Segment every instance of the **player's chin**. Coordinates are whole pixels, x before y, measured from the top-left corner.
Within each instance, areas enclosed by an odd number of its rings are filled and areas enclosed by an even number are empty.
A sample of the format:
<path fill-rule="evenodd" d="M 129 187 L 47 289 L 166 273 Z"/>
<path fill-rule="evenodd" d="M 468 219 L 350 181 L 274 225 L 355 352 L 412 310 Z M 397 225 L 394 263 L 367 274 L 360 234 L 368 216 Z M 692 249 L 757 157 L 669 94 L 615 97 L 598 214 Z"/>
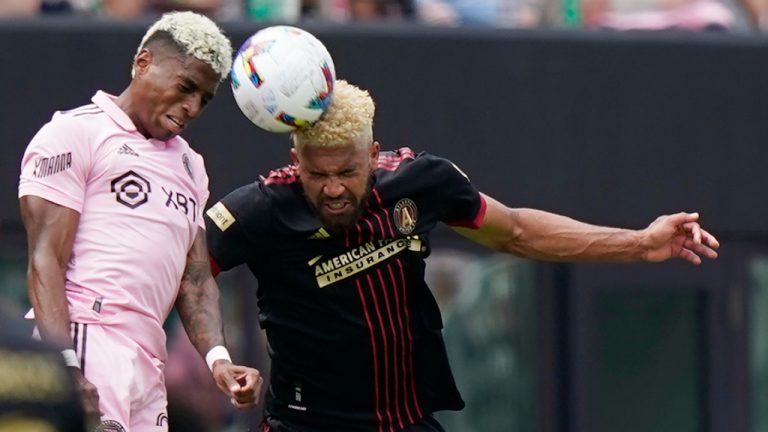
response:
<path fill-rule="evenodd" d="M 354 225 L 355 221 L 355 212 L 350 212 L 347 214 L 340 215 L 338 214 L 329 215 L 324 212 L 322 219 L 323 224 L 326 229 L 332 232 L 342 232 Z"/>
<path fill-rule="evenodd" d="M 167 129 L 161 128 L 152 133 L 152 138 L 156 139 L 160 141 L 167 141 L 171 139 L 179 134 L 179 132 L 171 131 Z"/>

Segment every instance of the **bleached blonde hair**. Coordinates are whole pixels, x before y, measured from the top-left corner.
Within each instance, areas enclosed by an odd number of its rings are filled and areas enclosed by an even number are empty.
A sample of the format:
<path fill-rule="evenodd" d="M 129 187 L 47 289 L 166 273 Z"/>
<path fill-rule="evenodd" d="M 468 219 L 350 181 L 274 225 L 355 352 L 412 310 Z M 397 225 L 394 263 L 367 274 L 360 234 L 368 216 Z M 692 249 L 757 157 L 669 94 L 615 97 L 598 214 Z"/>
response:
<path fill-rule="evenodd" d="M 192 56 L 208 64 L 219 76 L 221 81 L 225 79 L 229 72 L 232 62 L 233 49 L 230 41 L 213 21 L 205 16 L 189 11 L 175 12 L 166 13 L 147 30 L 137 50 L 137 54 L 160 32 L 164 32 L 171 38 L 184 54 Z"/>
<path fill-rule="evenodd" d="M 355 143 L 362 137 L 372 140 L 372 129 L 375 110 L 375 103 L 368 92 L 343 80 L 336 80 L 334 84 L 332 99 L 331 103 L 318 121 L 306 128 L 299 129 L 293 132 L 292 137 L 294 146 L 298 147 L 307 145 L 323 147 L 336 147 L 348 145 Z"/>

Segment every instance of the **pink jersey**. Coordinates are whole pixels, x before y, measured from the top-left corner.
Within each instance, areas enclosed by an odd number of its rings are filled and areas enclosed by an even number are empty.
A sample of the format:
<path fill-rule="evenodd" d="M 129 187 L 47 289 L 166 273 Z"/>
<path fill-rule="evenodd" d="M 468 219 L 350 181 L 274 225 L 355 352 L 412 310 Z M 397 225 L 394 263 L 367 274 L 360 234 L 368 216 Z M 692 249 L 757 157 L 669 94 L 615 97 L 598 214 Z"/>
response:
<path fill-rule="evenodd" d="M 123 329 L 141 346 L 161 360 L 165 360 L 165 336 L 162 326 L 175 301 L 188 252 L 199 229 L 205 227 L 202 213 L 208 198 L 208 179 L 202 157 L 190 148 L 184 139 L 176 137 L 166 141 L 145 138 L 125 113 L 115 104 L 113 96 L 100 91 L 92 98 L 93 103 L 69 111 L 59 112 L 33 138 L 23 157 L 18 196 L 34 195 L 79 212 L 80 216 L 72 253 L 66 272 L 66 290 L 72 322 L 113 325 Z"/>

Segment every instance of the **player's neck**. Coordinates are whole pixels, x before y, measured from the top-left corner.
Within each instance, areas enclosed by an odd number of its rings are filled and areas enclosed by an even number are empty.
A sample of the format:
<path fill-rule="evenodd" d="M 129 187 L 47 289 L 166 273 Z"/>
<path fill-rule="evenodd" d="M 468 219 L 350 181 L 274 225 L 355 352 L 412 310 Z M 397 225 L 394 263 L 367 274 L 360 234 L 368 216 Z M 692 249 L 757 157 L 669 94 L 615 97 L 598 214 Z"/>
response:
<path fill-rule="evenodd" d="M 131 87 L 129 86 L 115 99 L 115 103 L 129 118 L 137 129 L 137 131 L 147 138 L 151 138 L 144 129 L 141 123 L 135 108 L 134 99 L 131 92 Z"/>

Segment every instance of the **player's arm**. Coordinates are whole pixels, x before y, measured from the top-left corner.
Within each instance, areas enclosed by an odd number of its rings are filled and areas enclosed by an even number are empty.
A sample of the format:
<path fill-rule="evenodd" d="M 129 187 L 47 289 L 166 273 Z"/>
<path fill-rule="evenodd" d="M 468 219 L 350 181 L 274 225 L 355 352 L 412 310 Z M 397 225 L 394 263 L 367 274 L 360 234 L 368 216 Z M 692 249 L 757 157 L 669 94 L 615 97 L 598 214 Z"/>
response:
<path fill-rule="evenodd" d="M 632 230 L 591 225 L 560 215 L 533 209 L 507 207 L 484 194 L 487 207 L 484 219 L 479 229 L 453 228 L 460 234 L 476 242 L 500 251 L 531 258 L 552 261 L 615 261 L 644 261 L 655 262 L 673 258 L 682 258 L 694 264 L 701 264 L 701 256 L 713 259 L 717 257 L 715 250 L 720 245 L 713 236 L 699 226 L 697 213 L 683 213 L 661 216 L 643 230 Z"/>
<path fill-rule="evenodd" d="M 42 338 L 63 350 L 67 350 L 73 356 L 68 359 L 68 367 L 76 365 L 76 360 L 70 335 L 70 323 L 67 300 L 65 293 L 65 273 L 72 249 L 80 215 L 77 211 L 58 205 L 40 197 L 28 195 L 20 198 L 21 217 L 27 233 L 28 253 L 27 286 L 29 298 L 35 313 L 36 325 Z M 74 374 L 78 389 L 83 399 L 84 408 L 90 422 L 97 422 L 101 414 L 98 407 L 99 396 L 96 387 L 85 378 L 78 367 L 69 367 Z M 73 360 L 75 364 L 69 364 Z"/>
<path fill-rule="evenodd" d="M 29 298 L 35 312 L 36 323 L 42 339 L 54 344 L 62 349 L 73 348 L 70 333 L 70 323 L 67 302 L 65 294 L 65 277 L 66 267 L 69 260 L 79 219 L 79 213 L 71 209 L 53 203 L 37 196 L 22 196 L 20 200 L 21 216 L 27 233 L 28 251 L 28 266 L 27 277 Z"/>
<path fill-rule="evenodd" d="M 200 227 L 193 244 L 188 253 L 185 270 L 181 281 L 180 290 L 175 305 L 185 329 L 192 343 L 201 355 L 206 358 L 218 387 L 225 393 L 232 397 L 232 403 L 239 408 L 247 408 L 257 403 L 263 381 L 259 372 L 255 369 L 232 364 L 225 347 L 222 315 L 219 302 L 219 291 L 218 286 L 211 272 L 204 230 Z"/>

